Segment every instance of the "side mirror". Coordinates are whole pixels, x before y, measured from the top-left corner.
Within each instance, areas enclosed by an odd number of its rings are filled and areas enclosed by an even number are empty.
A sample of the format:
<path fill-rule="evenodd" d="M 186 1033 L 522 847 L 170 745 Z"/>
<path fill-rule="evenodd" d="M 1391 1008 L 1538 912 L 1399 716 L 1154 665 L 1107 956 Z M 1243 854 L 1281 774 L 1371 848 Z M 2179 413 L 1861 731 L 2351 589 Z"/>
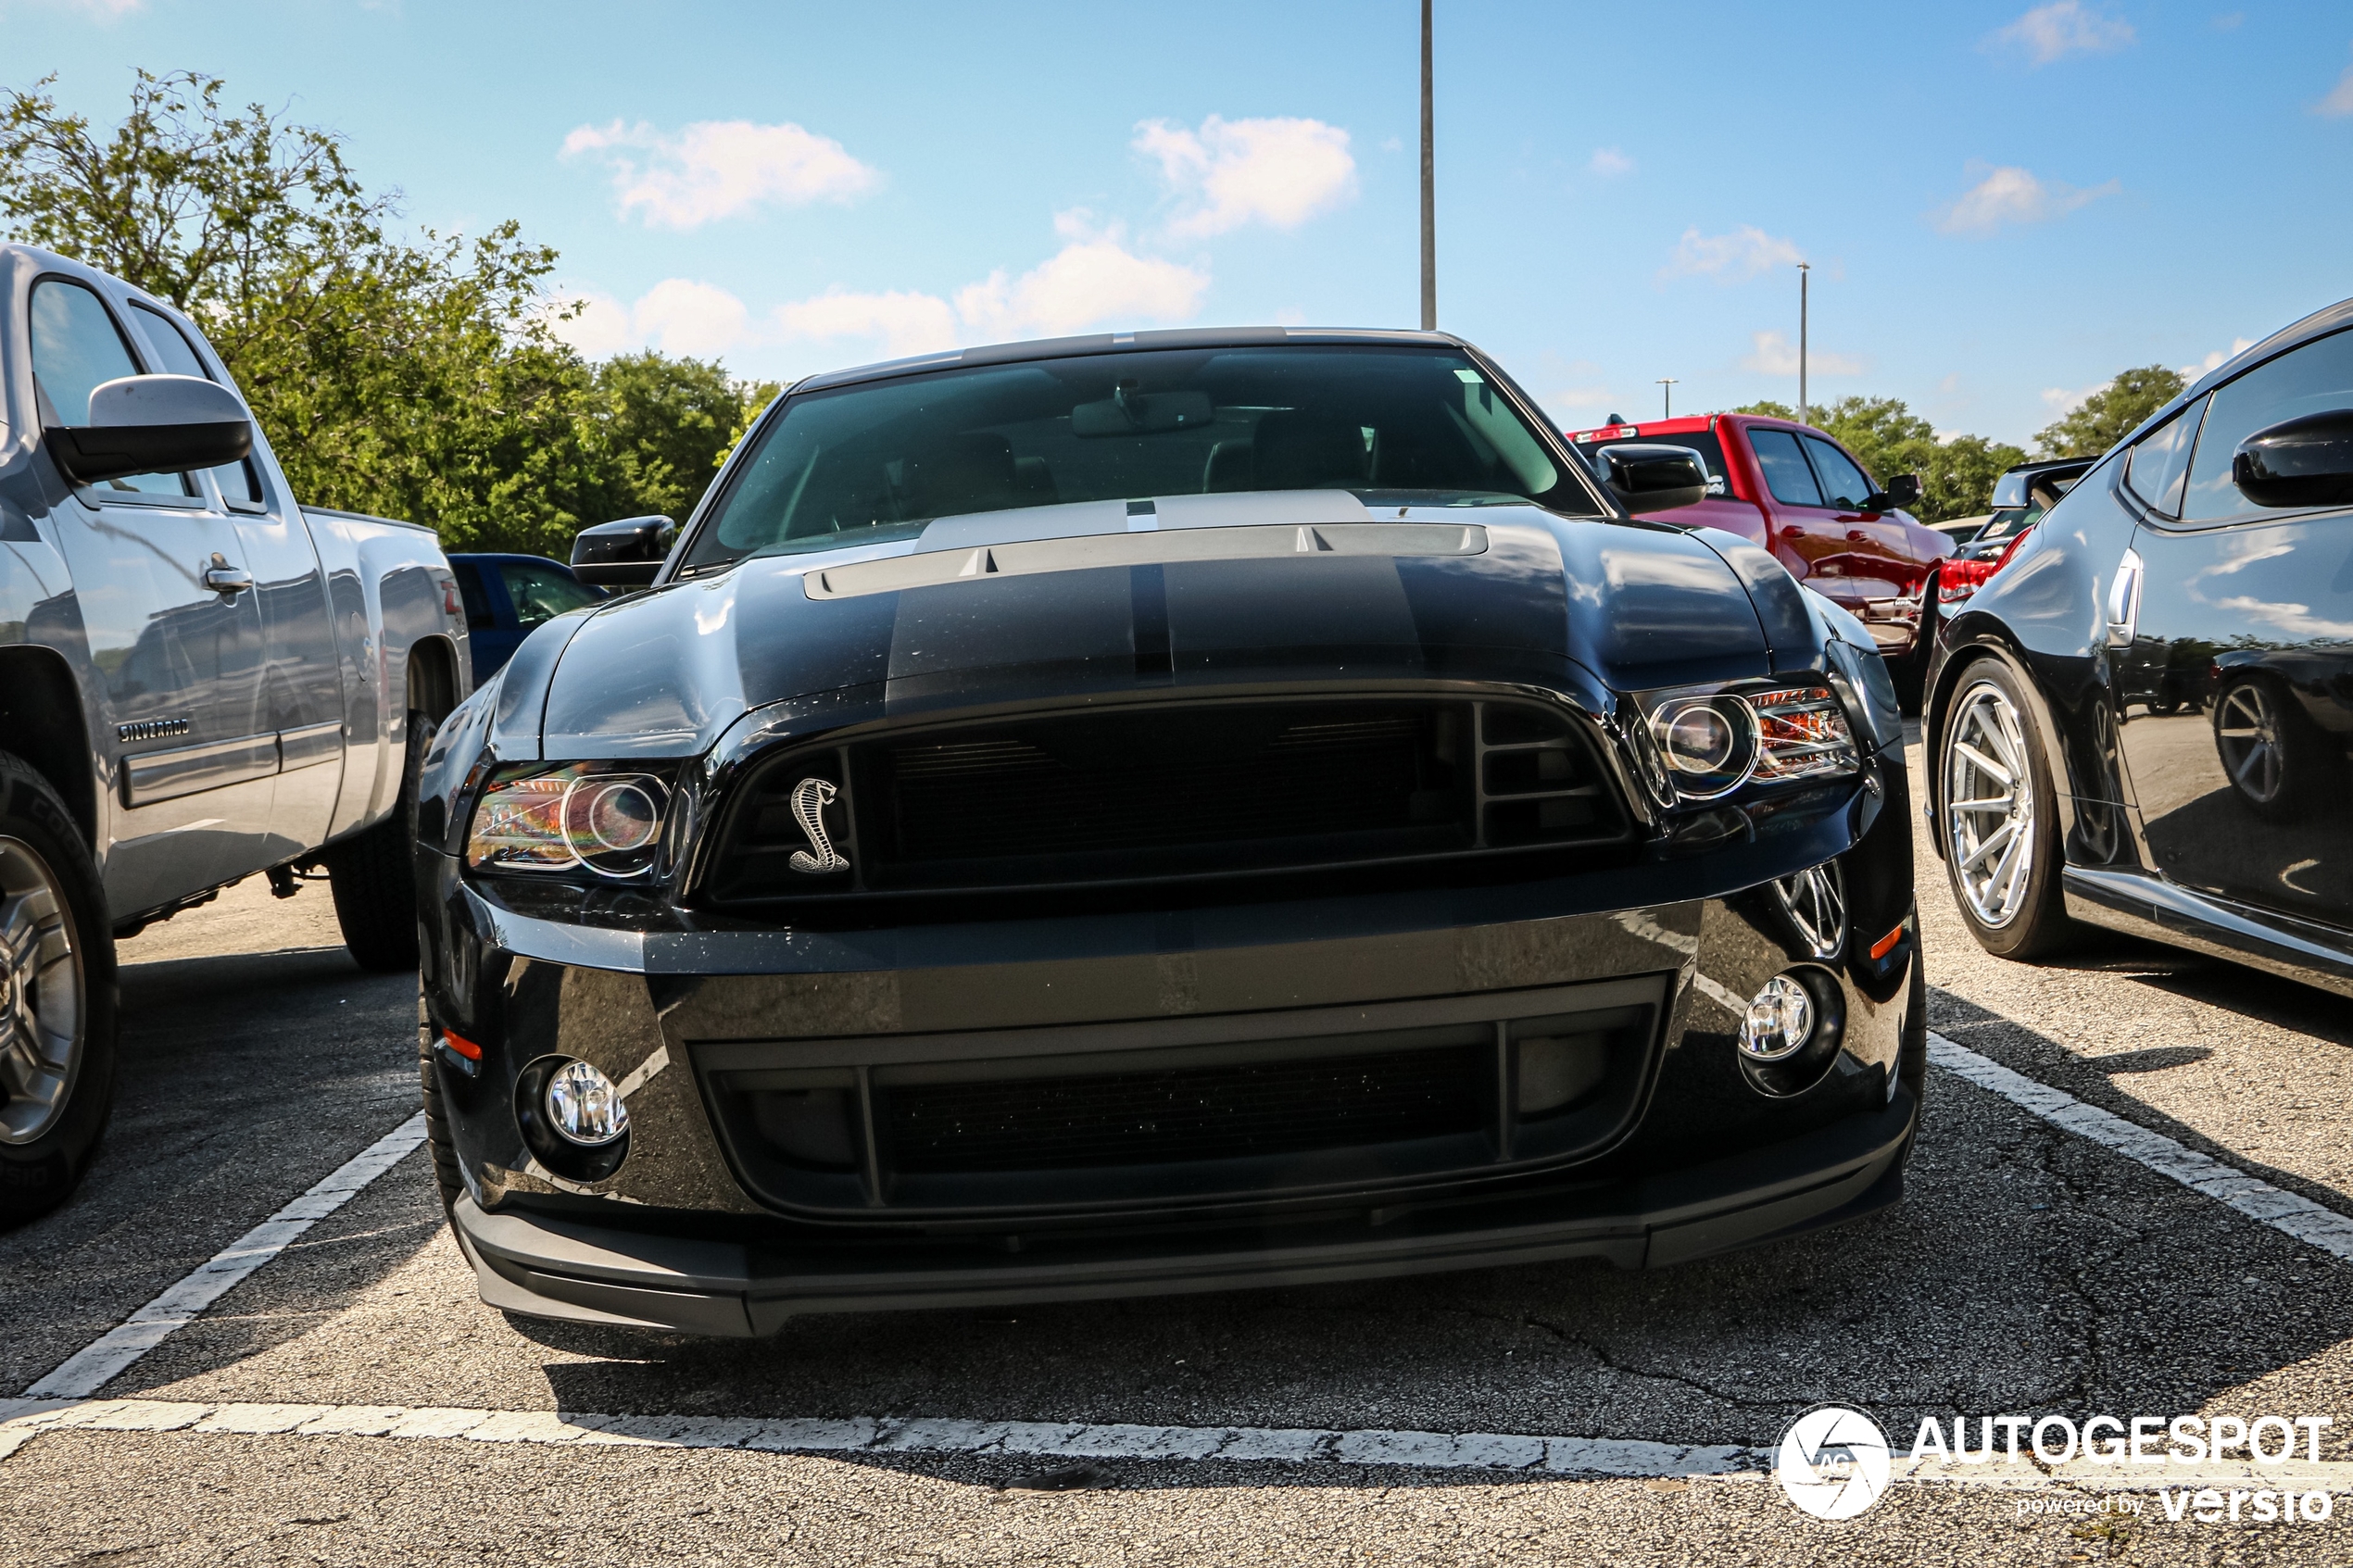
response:
<path fill-rule="evenodd" d="M 99 384 L 90 395 L 86 425 L 50 427 L 43 434 L 54 459 L 70 480 L 91 484 L 134 474 L 181 472 L 238 461 L 250 454 L 254 435 L 247 410 L 233 391 L 201 377 L 157 374 L 120 378 Z"/>
<path fill-rule="evenodd" d="M 1861 509 L 1875 512 L 1885 512 L 1909 508 L 1918 505 L 1921 497 L 1922 488 L 1918 475 L 1909 473 L 1892 476 L 1883 490 L 1865 498 Z"/>
<path fill-rule="evenodd" d="M 2233 481 L 2248 501 L 2268 508 L 2325 507 L 2353 503 L 2353 409 L 2335 409 L 2302 416 L 2259 430 L 2243 440 L 2234 450 L 2232 468 Z"/>
<path fill-rule="evenodd" d="M 1598 455 L 1598 474 L 1629 511 L 1643 513 L 1673 509 L 1694 505 L 1707 496 L 1707 476 L 1700 458 L 1688 447 L 1668 445 L 1626 444 L 1603 448 Z"/>
<path fill-rule="evenodd" d="M 583 530 L 575 537 L 570 561 L 574 576 L 584 583 L 605 587 L 649 586 L 677 537 L 676 524 L 667 516 L 649 516 L 606 522 Z"/>

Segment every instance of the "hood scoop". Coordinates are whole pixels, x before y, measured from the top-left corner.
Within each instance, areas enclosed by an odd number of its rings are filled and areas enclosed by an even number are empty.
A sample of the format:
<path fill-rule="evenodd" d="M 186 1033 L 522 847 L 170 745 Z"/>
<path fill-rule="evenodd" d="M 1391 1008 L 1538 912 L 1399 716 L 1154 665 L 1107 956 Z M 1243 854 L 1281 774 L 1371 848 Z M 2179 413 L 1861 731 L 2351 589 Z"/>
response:
<path fill-rule="evenodd" d="M 1306 555 L 1410 558 L 1478 556 L 1488 550 L 1488 530 L 1478 525 L 1403 522 L 1327 522 L 1176 529 L 1033 540 L 932 551 L 810 571 L 802 575 L 804 593 L 812 600 L 840 599 L 989 578 L 1145 565 L 1273 558 Z"/>

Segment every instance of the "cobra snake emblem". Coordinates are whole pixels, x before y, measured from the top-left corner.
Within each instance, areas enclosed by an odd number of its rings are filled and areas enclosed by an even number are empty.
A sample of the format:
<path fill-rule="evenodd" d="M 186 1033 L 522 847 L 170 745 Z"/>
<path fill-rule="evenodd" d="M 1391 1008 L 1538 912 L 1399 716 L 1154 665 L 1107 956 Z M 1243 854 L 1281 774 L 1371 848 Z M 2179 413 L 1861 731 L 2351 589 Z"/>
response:
<path fill-rule="evenodd" d="M 826 874 L 849 869 L 850 862 L 833 848 L 823 818 L 823 808 L 837 798 L 837 787 L 832 782 L 812 777 L 799 782 L 790 797 L 791 811 L 814 851 L 795 850 L 786 862 L 793 872 L 810 874 Z"/>

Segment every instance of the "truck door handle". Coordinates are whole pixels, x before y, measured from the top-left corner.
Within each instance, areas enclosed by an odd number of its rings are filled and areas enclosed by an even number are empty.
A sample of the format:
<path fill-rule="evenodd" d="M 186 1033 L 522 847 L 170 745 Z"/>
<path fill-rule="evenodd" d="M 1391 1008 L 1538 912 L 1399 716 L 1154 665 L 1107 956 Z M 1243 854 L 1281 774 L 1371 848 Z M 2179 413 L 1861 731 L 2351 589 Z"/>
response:
<path fill-rule="evenodd" d="M 231 596 L 254 587 L 254 578 L 247 570 L 229 565 L 222 555 L 216 553 L 201 575 L 203 585 L 209 591 Z"/>

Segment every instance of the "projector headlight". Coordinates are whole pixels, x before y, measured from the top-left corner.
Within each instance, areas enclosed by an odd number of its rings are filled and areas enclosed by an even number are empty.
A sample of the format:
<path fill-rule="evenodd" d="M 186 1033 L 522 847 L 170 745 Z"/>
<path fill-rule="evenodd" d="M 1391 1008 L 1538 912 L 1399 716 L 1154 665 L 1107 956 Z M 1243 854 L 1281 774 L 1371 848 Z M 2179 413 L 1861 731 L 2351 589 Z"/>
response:
<path fill-rule="evenodd" d="M 487 872 L 559 872 L 586 870 L 615 880 L 643 876 L 651 870 L 658 857 L 671 792 L 662 778 L 641 771 L 600 771 L 595 764 L 573 764 L 500 769 L 476 803 L 468 835 L 465 861 L 470 869 Z"/>
<path fill-rule="evenodd" d="M 1649 706 L 1648 735 L 1667 784 L 1677 800 L 1689 803 L 1718 799 L 1750 782 L 1782 782 L 1833 777 L 1856 771 L 1860 759 L 1843 707 L 1829 686 L 1805 685 L 1735 691 L 1716 688 L 1654 695 Z"/>

